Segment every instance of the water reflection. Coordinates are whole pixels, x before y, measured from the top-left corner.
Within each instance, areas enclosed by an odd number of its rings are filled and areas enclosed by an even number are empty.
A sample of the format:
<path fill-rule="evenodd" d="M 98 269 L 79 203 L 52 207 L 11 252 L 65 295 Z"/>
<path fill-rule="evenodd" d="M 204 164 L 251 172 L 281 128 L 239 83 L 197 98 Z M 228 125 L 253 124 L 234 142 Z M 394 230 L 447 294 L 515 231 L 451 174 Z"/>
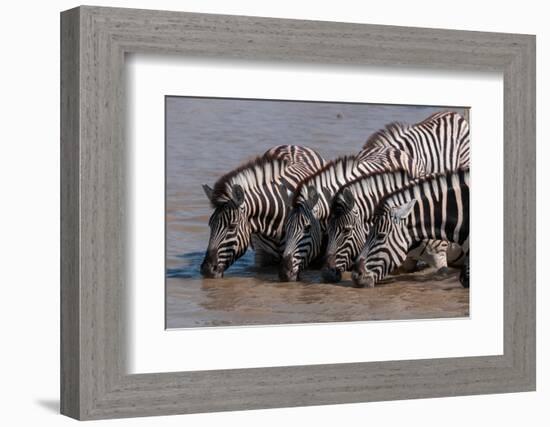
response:
<path fill-rule="evenodd" d="M 203 278 L 200 272 L 200 266 L 205 256 L 205 252 L 191 252 L 182 254 L 175 255 L 175 257 L 182 260 L 177 268 L 166 268 L 166 278 L 193 279 Z M 240 258 L 225 272 L 224 277 L 250 277 L 259 271 L 256 267 L 254 260 L 254 251 L 249 251 Z"/>

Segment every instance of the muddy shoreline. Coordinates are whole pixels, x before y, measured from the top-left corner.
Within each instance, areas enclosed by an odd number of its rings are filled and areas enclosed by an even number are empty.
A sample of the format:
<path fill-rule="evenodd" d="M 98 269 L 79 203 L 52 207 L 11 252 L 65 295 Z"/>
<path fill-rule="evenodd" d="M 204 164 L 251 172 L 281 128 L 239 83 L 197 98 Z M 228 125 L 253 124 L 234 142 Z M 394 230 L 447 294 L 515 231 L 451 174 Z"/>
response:
<path fill-rule="evenodd" d="M 451 269 L 447 275 L 435 275 L 430 270 L 393 276 L 373 288 L 358 289 L 353 287 L 349 273 L 344 275 L 344 280 L 337 284 L 318 283 L 318 272 L 306 272 L 303 282 L 287 283 L 278 283 L 276 272 L 272 271 L 257 272 L 257 277 L 239 277 L 231 276 L 220 279 L 182 279 L 177 277 L 167 278 L 167 328 L 182 328 L 228 326 L 367 321 L 469 317 L 469 290 L 462 287 L 458 279 L 459 270 Z"/>

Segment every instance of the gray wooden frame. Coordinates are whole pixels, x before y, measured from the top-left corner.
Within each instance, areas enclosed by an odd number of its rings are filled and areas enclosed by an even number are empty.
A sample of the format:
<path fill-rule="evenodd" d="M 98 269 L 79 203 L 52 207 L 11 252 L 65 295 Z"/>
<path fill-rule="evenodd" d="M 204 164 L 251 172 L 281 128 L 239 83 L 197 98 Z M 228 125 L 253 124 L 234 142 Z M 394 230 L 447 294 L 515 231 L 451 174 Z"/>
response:
<path fill-rule="evenodd" d="M 61 257 L 61 413 L 79 419 L 93 419 L 344 403 L 473 394 L 527 391 L 535 390 L 535 36 L 475 32 L 156 11 L 89 7 L 85 6 L 63 12 L 61 16 Z M 124 57 L 129 52 L 175 54 L 191 57 L 239 58 L 328 64 L 412 66 L 450 69 L 502 71 L 504 79 L 504 355 L 494 356 L 206 371 L 127 375 L 125 368 L 125 284 L 126 272 L 124 94 Z"/>

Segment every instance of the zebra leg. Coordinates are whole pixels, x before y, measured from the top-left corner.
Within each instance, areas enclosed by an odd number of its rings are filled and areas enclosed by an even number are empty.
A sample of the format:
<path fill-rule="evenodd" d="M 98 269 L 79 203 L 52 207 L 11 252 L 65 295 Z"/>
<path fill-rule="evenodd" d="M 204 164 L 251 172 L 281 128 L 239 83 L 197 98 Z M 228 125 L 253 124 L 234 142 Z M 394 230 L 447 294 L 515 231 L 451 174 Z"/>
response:
<path fill-rule="evenodd" d="M 469 288 L 469 276 L 470 272 L 469 265 L 469 254 L 467 254 L 462 267 L 460 275 L 460 281 L 461 283 L 464 288 Z"/>
<path fill-rule="evenodd" d="M 428 263 L 428 265 L 435 268 L 438 273 L 442 273 L 444 274 L 448 272 L 447 261 L 447 254 L 448 242 L 444 241 L 432 240 L 426 241 L 426 249 L 422 258 L 421 259 Z"/>
<path fill-rule="evenodd" d="M 252 246 L 255 251 L 255 263 L 257 267 L 265 267 L 269 266 L 278 265 L 281 259 L 277 244 L 267 239 L 260 235 L 254 234 L 251 237 Z"/>
<path fill-rule="evenodd" d="M 445 273 L 447 269 L 447 253 L 448 243 L 444 241 L 434 240 L 426 240 L 421 242 L 418 246 L 413 249 L 408 253 L 408 257 L 424 262 L 430 267 L 435 269 L 439 272 Z"/>
<path fill-rule="evenodd" d="M 326 233 L 325 235 L 324 233 L 321 248 L 318 255 L 309 263 L 309 268 L 312 269 L 320 269 L 324 266 L 325 262 L 325 255 L 328 241 Z"/>
<path fill-rule="evenodd" d="M 417 267 L 417 260 L 411 256 L 407 256 L 407 257 L 404 261 L 400 267 L 401 270 L 406 273 L 410 273 L 415 271 Z"/>
<path fill-rule="evenodd" d="M 450 243 L 447 250 L 447 264 L 455 268 L 461 268 L 464 264 L 465 259 L 466 257 L 466 253 L 460 245 L 456 243 Z"/>
<path fill-rule="evenodd" d="M 408 273 L 412 273 L 420 269 L 419 264 L 420 257 L 425 248 L 425 242 L 420 242 L 411 248 L 406 257 L 404 261 L 398 269 L 399 272 Z"/>
<path fill-rule="evenodd" d="M 264 250 L 260 249 L 255 251 L 255 265 L 258 267 L 265 267 L 274 266 L 279 264 L 281 259 L 278 254 L 274 254 Z"/>

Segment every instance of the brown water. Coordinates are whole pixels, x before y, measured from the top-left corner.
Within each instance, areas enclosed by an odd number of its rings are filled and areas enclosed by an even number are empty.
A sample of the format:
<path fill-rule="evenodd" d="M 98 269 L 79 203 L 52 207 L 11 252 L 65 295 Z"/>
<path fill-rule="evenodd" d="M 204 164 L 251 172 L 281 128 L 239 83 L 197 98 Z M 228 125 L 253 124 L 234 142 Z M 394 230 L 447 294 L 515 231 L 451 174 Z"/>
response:
<path fill-rule="evenodd" d="M 392 121 L 415 123 L 438 111 L 449 108 L 360 104 L 319 103 L 168 97 L 166 103 L 166 322 L 168 328 L 215 326 L 426 318 L 467 316 L 469 312 L 469 293 L 459 285 L 457 271 L 443 277 L 434 277 L 426 271 L 410 275 L 401 275 L 373 289 L 354 289 L 347 275 L 342 283 L 333 285 L 319 283 L 319 271 L 307 271 L 301 283 L 278 283 L 276 269 L 255 269 L 252 249 L 227 270 L 223 279 L 203 279 L 199 270 L 209 237 L 208 219 L 211 209 L 201 187 L 205 183 L 212 186 L 218 177 L 247 160 L 261 154 L 274 145 L 297 144 L 315 148 L 326 159 L 359 151 L 369 135 Z M 452 108 L 457 112 L 464 113 L 464 109 Z"/>

